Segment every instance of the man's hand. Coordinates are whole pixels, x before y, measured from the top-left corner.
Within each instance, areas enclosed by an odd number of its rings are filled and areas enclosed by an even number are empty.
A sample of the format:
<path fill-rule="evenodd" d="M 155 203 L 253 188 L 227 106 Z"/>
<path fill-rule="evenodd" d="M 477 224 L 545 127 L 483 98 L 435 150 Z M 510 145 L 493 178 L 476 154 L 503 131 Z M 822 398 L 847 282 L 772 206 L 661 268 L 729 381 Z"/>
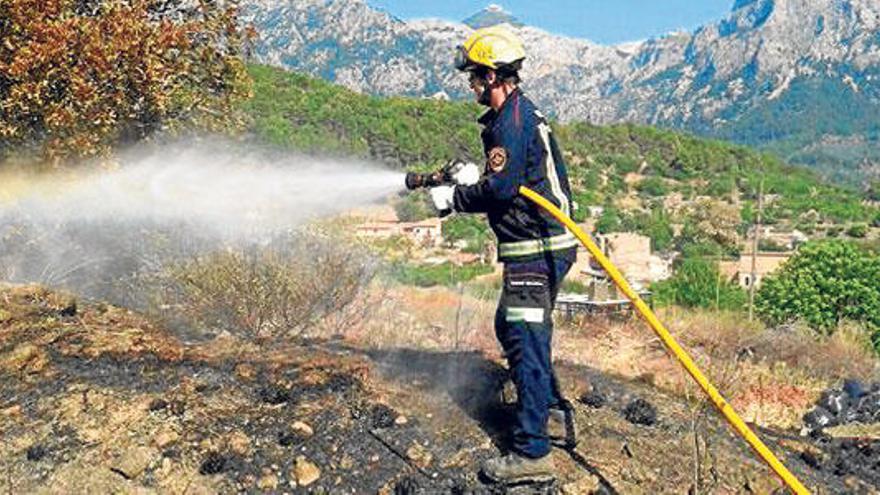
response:
<path fill-rule="evenodd" d="M 468 186 L 476 184 L 479 180 L 482 174 L 476 164 L 470 163 L 459 163 L 455 165 L 457 169 L 452 175 L 453 181 L 458 185 Z"/>
<path fill-rule="evenodd" d="M 430 189 L 430 195 L 435 208 L 442 213 L 452 211 L 454 203 L 453 199 L 455 188 L 454 186 L 439 186 Z"/>

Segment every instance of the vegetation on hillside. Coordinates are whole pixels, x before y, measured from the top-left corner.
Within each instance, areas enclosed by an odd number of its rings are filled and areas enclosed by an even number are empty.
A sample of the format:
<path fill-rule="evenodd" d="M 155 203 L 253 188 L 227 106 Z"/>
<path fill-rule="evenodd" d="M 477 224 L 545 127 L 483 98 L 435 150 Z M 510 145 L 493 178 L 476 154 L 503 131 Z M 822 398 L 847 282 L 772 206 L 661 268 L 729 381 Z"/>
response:
<path fill-rule="evenodd" d="M 480 154 L 479 133 L 475 120 L 480 110 L 475 105 L 457 104 L 425 99 L 371 97 L 358 94 L 318 79 L 263 66 L 249 66 L 254 82 L 254 97 L 243 106 L 251 118 L 252 130 L 257 137 L 274 145 L 304 151 L 369 158 L 400 168 L 429 169 L 438 167 L 443 162 L 456 157 L 474 159 Z"/>
<path fill-rule="evenodd" d="M 742 310 L 746 301 L 746 293 L 738 286 L 724 279 L 719 272 L 717 263 L 704 257 L 687 257 L 681 262 L 670 279 L 654 284 L 652 288 L 654 302 L 661 306 L 677 305 L 690 308 L 703 308 L 719 310 Z"/>
<path fill-rule="evenodd" d="M 763 179 L 765 195 L 777 198 L 766 207 L 764 215 L 771 222 L 788 219 L 798 222 L 812 210 L 818 213 L 820 220 L 843 222 L 868 219 L 874 210 L 861 204 L 862 197 L 855 191 L 823 182 L 808 170 L 787 165 L 774 156 L 755 152 L 745 147 L 652 128 L 629 125 L 611 126 L 594 126 L 587 123 L 556 127 L 563 149 L 580 160 L 570 160 L 571 173 L 580 190 L 596 191 L 600 202 L 628 192 L 628 185 L 622 180 L 627 174 L 636 173 L 646 176 L 639 191 L 645 196 L 657 198 L 670 193 L 680 193 L 685 199 L 703 195 L 730 201 L 741 200 L 746 213 L 744 220 L 750 221 Z"/>
<path fill-rule="evenodd" d="M 606 230 L 623 229 L 636 225 L 647 234 L 660 232 L 664 238 L 674 220 L 685 222 L 687 217 L 676 219 L 667 214 L 658 226 L 658 215 L 650 212 L 663 206 L 663 198 L 678 194 L 687 201 L 704 195 L 739 206 L 743 222 L 752 222 L 761 181 L 766 195 L 772 199 L 763 212 L 767 224 L 786 220 L 795 225 L 814 228 L 820 222 L 871 222 L 877 209 L 864 205 L 858 192 L 823 182 L 810 171 L 786 165 L 773 156 L 739 146 L 648 127 L 631 125 L 601 126 L 576 124 L 554 127 L 567 158 L 576 201 L 581 207 L 575 214 L 577 220 L 585 220 L 588 205 L 606 205 L 609 218 L 602 222 Z M 424 170 L 436 168 L 450 158 L 459 157 L 480 161 L 479 128 L 475 121 L 481 110 L 477 105 L 421 99 L 367 97 L 310 77 L 262 66 L 249 67 L 255 83 L 255 97 L 245 105 L 256 137 L 277 145 L 323 153 L 337 153 L 374 159 L 396 167 Z M 639 207 L 616 209 L 615 203 L 630 195 L 637 195 Z M 634 186 L 625 180 L 628 173 L 642 177 Z M 663 239 L 654 242 L 666 247 L 671 243 Z M 646 222 L 645 214 L 654 219 Z"/>
<path fill-rule="evenodd" d="M 880 109 L 869 91 L 853 91 L 848 82 L 838 79 L 815 77 L 808 79 L 795 79 L 780 98 L 768 100 L 763 104 L 747 110 L 717 130 L 705 129 L 709 133 L 752 146 L 760 146 L 790 162 L 805 166 L 830 179 L 857 184 L 865 178 L 866 170 L 858 170 L 864 161 L 875 163 L 880 162 L 877 144 L 880 137 Z M 855 84 L 871 86 L 870 79 L 863 79 L 869 74 L 860 74 Z"/>
<path fill-rule="evenodd" d="M 807 244 L 776 273 L 765 279 L 756 299 L 756 310 L 769 324 L 779 324 L 801 319 L 818 332 L 829 334 L 834 332 L 844 320 L 859 322 L 873 332 L 875 348 L 880 352 L 880 257 L 847 241 L 834 240 Z"/>

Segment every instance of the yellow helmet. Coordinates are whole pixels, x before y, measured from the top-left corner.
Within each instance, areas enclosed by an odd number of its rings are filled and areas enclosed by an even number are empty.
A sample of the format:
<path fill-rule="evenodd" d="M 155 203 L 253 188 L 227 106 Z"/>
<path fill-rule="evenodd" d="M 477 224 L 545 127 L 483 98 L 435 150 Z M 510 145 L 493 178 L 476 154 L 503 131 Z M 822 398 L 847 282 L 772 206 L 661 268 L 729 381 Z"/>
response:
<path fill-rule="evenodd" d="M 493 26 L 476 30 L 464 43 L 457 48 L 455 64 L 457 69 L 461 71 L 473 70 L 479 66 L 497 70 L 508 66 L 518 69 L 521 62 L 526 56 L 522 42 L 511 31 L 499 26 Z"/>

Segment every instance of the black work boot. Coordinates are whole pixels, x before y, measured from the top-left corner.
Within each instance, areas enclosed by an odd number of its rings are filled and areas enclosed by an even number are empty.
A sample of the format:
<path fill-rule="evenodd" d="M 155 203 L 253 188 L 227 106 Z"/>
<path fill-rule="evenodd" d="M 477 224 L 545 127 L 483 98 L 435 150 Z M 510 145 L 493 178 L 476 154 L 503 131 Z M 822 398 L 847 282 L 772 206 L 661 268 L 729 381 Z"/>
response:
<path fill-rule="evenodd" d="M 571 449 L 577 446 L 577 437 L 576 424 L 573 417 L 574 412 L 573 408 L 568 410 L 557 408 L 550 408 L 547 427 L 547 433 L 553 446 L 565 449 Z M 573 415 L 568 417 L 566 415 Z"/>
<path fill-rule="evenodd" d="M 522 456 L 515 453 L 511 453 L 503 456 L 485 460 L 482 467 L 482 473 L 493 482 L 502 484 L 533 483 L 550 482 L 555 479 L 555 470 L 549 456 L 534 459 Z"/>

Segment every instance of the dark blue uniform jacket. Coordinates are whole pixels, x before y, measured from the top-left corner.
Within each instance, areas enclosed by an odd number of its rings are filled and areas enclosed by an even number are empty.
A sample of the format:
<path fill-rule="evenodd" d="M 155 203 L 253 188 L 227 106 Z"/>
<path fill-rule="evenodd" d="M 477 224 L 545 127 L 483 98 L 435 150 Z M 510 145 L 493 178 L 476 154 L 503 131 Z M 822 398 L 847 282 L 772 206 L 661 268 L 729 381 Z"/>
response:
<path fill-rule="evenodd" d="M 565 165 L 556 141 L 547 122 L 530 100 L 518 89 L 511 93 L 499 111 L 491 110 L 478 119 L 483 126 L 482 138 L 486 160 L 486 169 L 480 181 L 473 186 L 456 186 L 454 198 L 455 211 L 487 214 L 490 225 L 497 237 L 499 260 L 503 262 L 526 262 L 553 254 L 574 260 L 577 239 L 549 214 L 518 193 L 519 186 L 524 185 L 534 190 L 552 202 L 567 214 L 571 216 L 572 203 L 570 187 Z"/>

